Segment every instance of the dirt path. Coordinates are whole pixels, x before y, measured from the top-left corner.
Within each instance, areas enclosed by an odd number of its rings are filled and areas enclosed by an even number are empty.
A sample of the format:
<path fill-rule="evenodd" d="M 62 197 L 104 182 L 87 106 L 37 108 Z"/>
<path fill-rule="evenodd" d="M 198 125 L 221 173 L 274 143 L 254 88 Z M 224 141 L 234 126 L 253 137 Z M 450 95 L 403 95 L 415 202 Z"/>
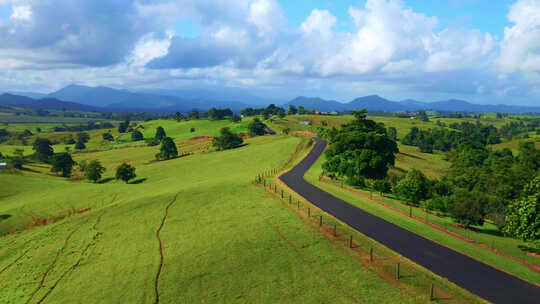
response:
<path fill-rule="evenodd" d="M 169 209 L 175 202 L 179 194 L 178 192 L 174 197 L 172 201 L 167 205 L 165 209 L 165 213 L 163 217 L 160 225 L 156 232 L 156 237 L 159 243 L 160 258 L 160 262 L 156 276 L 155 281 L 155 304 L 159 303 L 159 279 L 163 268 L 164 262 L 164 252 L 163 243 L 161 239 L 161 235 L 160 234 L 162 229 L 169 214 Z"/>

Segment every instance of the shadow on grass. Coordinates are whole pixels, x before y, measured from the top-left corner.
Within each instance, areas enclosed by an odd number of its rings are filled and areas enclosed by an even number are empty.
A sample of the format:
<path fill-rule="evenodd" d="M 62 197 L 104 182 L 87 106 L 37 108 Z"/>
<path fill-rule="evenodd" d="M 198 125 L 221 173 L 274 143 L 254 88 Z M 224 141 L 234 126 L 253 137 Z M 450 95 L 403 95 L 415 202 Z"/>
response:
<path fill-rule="evenodd" d="M 30 172 L 36 173 L 40 173 L 40 171 L 32 169 L 27 167 L 23 167 L 23 168 L 19 170 Z"/>
<path fill-rule="evenodd" d="M 0 221 L 6 220 L 7 219 L 13 216 L 9 214 L 0 214 Z"/>
<path fill-rule="evenodd" d="M 398 153 L 412 158 L 418 159 L 425 160 L 424 158 L 414 155 L 402 152 L 400 152 Z"/>
<path fill-rule="evenodd" d="M 109 182 L 113 180 L 115 180 L 115 178 L 110 177 L 110 178 L 101 179 L 101 180 L 97 182 L 100 184 L 104 184 Z"/>
<path fill-rule="evenodd" d="M 146 181 L 148 179 L 146 178 L 141 178 L 139 179 L 134 180 L 130 182 L 128 183 L 130 184 L 140 184 Z"/>
<path fill-rule="evenodd" d="M 540 248 L 536 248 L 523 245 L 518 245 L 518 248 L 523 251 L 526 252 L 530 252 L 538 254 L 540 254 Z"/>

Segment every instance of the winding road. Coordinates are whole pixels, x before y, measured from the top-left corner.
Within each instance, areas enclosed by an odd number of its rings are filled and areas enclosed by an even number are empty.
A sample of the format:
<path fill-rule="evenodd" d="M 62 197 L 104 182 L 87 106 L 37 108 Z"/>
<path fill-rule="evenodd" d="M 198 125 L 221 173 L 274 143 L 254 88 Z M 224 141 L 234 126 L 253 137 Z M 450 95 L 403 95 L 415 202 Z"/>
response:
<path fill-rule="evenodd" d="M 360 232 L 433 272 L 449 280 L 459 286 L 493 303 L 527 303 L 536 304 L 540 303 L 540 287 L 536 286 L 465 255 L 443 246 L 375 216 L 360 209 L 320 189 L 305 181 L 303 176 L 321 155 L 327 144 L 326 140 L 315 138 L 316 144 L 310 153 L 295 167 L 290 171 L 280 176 L 281 181 L 313 204 Z"/>

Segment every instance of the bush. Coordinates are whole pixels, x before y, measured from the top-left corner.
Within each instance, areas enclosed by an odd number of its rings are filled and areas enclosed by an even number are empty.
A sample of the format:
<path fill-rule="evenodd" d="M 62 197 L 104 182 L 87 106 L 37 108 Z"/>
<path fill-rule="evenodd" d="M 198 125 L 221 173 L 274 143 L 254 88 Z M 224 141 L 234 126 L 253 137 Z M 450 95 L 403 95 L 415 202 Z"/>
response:
<path fill-rule="evenodd" d="M 85 177 L 89 180 L 93 181 L 95 183 L 100 179 L 103 173 L 104 171 L 105 173 L 106 168 L 104 168 L 98 160 L 93 160 L 87 165 L 85 173 Z"/>
<path fill-rule="evenodd" d="M 169 159 L 174 158 L 178 156 L 178 150 L 172 138 L 168 137 L 165 137 L 162 141 L 162 146 L 161 144 L 160 152 L 156 155 L 156 159 Z"/>
<path fill-rule="evenodd" d="M 83 161 L 80 161 L 78 165 L 79 167 L 79 171 L 84 172 L 85 172 L 86 168 L 88 164 L 86 160 L 81 160 Z"/>
<path fill-rule="evenodd" d="M 452 203 L 449 209 L 452 218 L 459 224 L 465 227 L 469 227 L 472 225 L 483 225 L 486 214 L 486 206 L 488 203 L 488 198 L 479 193 L 475 193 L 464 191 L 458 191 L 451 197 Z"/>
<path fill-rule="evenodd" d="M 102 138 L 103 136 L 103 140 L 112 141 L 114 140 L 114 137 L 109 133 L 103 133 Z"/>
<path fill-rule="evenodd" d="M 136 177 L 136 176 L 135 172 L 136 168 L 126 163 L 123 163 L 118 167 L 116 171 L 115 178 L 118 180 L 122 180 L 127 183 L 132 179 Z"/>
<path fill-rule="evenodd" d="M 75 149 L 80 150 L 82 150 L 86 148 L 85 143 L 81 141 L 77 141 L 76 146 L 75 144 Z"/>
<path fill-rule="evenodd" d="M 383 180 L 375 180 L 373 184 L 373 186 L 374 190 L 379 192 L 382 196 L 383 194 L 384 193 L 389 193 L 391 190 L 392 187 L 391 182 L 385 179 L 381 179 Z"/>
<path fill-rule="evenodd" d="M 143 134 L 139 131 L 136 130 L 131 133 L 131 140 L 134 141 L 139 141 L 144 139 Z"/>
<path fill-rule="evenodd" d="M 191 127 L 193 128 L 190 128 L 190 132 L 193 132 L 191 133 L 195 132 L 195 128 Z"/>
<path fill-rule="evenodd" d="M 347 183 L 352 186 L 359 187 L 357 188 L 362 188 L 366 187 L 366 182 L 363 176 L 352 176 L 347 179 Z"/>
<path fill-rule="evenodd" d="M 266 125 L 263 123 L 257 118 L 256 117 L 253 121 L 248 124 L 248 132 L 250 136 L 257 136 L 264 135 L 265 133 Z"/>
<path fill-rule="evenodd" d="M 230 131 L 230 129 L 226 127 L 227 128 L 222 128 L 220 132 L 222 134 L 218 137 L 214 137 L 213 141 L 213 145 L 219 149 L 217 150 L 222 150 L 231 149 L 237 147 L 243 143 L 243 139 L 239 136 Z"/>

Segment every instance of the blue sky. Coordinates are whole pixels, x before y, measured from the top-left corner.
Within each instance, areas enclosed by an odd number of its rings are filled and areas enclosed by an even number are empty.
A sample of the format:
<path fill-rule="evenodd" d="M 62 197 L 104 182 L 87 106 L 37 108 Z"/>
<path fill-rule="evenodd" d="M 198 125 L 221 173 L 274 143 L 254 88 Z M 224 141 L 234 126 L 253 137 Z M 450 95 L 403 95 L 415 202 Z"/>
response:
<path fill-rule="evenodd" d="M 540 0 L 448 0 L 444 1 L 378 0 L 349 1 L 339 0 L 114 0 L 55 0 L 45 1 L 23 0 L 0 0 L 0 91 L 26 91 L 49 92 L 73 83 L 94 86 L 101 85 L 127 89 L 186 89 L 239 90 L 250 94 L 285 100 L 299 95 L 314 96 L 345 101 L 364 95 L 377 94 L 395 100 L 411 98 L 428 101 L 456 98 L 479 103 L 495 103 L 540 105 Z"/>

